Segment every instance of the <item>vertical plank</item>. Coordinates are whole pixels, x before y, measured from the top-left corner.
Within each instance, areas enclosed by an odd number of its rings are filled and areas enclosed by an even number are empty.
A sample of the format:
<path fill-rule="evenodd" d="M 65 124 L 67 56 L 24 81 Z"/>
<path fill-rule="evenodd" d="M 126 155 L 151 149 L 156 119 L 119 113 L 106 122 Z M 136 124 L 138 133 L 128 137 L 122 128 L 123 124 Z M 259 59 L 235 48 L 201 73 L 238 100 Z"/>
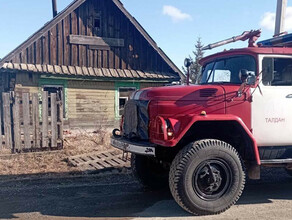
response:
<path fill-rule="evenodd" d="M 31 44 L 29 47 L 28 46 L 26 50 L 27 50 L 26 54 L 27 52 L 27 63 L 32 64 L 32 49 L 33 51 L 32 46 Z"/>
<path fill-rule="evenodd" d="M 63 105 L 62 100 L 64 99 L 60 100 L 59 101 L 59 106 L 58 104 L 59 110 L 59 126 L 58 133 L 58 137 L 62 142 L 62 146 L 61 146 L 63 149 L 63 116 L 64 114 L 63 109 Z"/>
<path fill-rule="evenodd" d="M 23 50 L 21 54 L 21 62 L 23 63 L 27 63 L 27 58 L 26 53 L 27 55 L 26 50 Z"/>
<path fill-rule="evenodd" d="M 82 5 L 77 9 L 78 13 L 77 21 L 78 25 L 78 35 L 83 35 L 83 31 L 81 30 L 83 30 L 82 25 L 83 27 L 83 23 L 82 19 L 83 15 L 82 11 L 83 12 L 82 8 L 85 6 Z M 79 52 L 78 56 L 79 66 L 83 66 L 83 55 L 82 51 L 83 49 L 83 45 L 78 45 L 78 54 Z"/>
<path fill-rule="evenodd" d="M 72 34 L 76 35 L 77 33 L 78 35 L 78 30 L 77 26 L 78 28 L 77 16 L 77 12 L 75 11 L 74 10 L 71 14 L 72 18 L 71 20 Z M 76 45 L 72 45 L 71 63 L 72 66 L 78 66 L 78 46 Z"/>
<path fill-rule="evenodd" d="M 50 31 L 50 43 L 49 47 L 50 55 L 51 64 L 54 65 L 58 64 L 57 63 L 57 49 L 58 51 L 57 44 L 57 28 L 55 25 Z"/>
<path fill-rule="evenodd" d="M 43 64 L 49 64 L 49 52 L 48 48 L 49 36 L 47 31 L 43 38 Z"/>
<path fill-rule="evenodd" d="M 2 112 L 2 108 L 3 104 L 1 100 L 0 101 L 0 105 L 1 103 L 0 108 L 0 151 L 3 147 L 3 143 L 2 130 L 2 116 L 1 118 Z"/>
<path fill-rule="evenodd" d="M 36 42 L 36 55 L 35 60 L 37 64 L 40 64 L 42 62 L 41 59 L 41 39 L 38 39 Z"/>
<path fill-rule="evenodd" d="M 63 65 L 70 65 L 70 59 L 69 61 L 70 55 L 70 45 L 68 41 L 68 37 L 70 33 L 70 15 L 68 15 L 64 20 L 64 51 L 63 58 L 64 56 L 64 61 Z"/>
<path fill-rule="evenodd" d="M 11 117 L 10 100 L 10 94 L 8 93 L 3 93 L 3 108 L 4 126 L 5 144 L 6 148 L 11 149 L 12 149 L 12 140 L 11 123 Z"/>
<path fill-rule="evenodd" d="M 115 38 L 120 38 L 120 30 L 121 22 L 119 18 L 120 15 L 119 10 L 118 12 L 116 8 L 114 11 L 115 21 Z M 114 65 L 115 65 L 114 67 L 115 69 L 119 69 L 121 68 L 120 65 L 120 48 L 115 48 L 114 52 L 115 56 Z"/>
<path fill-rule="evenodd" d="M 33 147 L 36 148 L 40 148 L 40 135 L 39 118 L 39 104 L 38 95 L 39 94 L 36 93 L 32 94 L 32 109 L 33 127 Z"/>
<path fill-rule="evenodd" d="M 62 22 L 58 24 L 57 27 L 58 28 L 57 31 L 57 47 L 58 45 L 57 54 L 57 63 L 58 65 L 62 65 L 63 63 L 62 51 L 63 49 L 63 43 L 62 32 L 63 34 L 62 29 Z"/>
<path fill-rule="evenodd" d="M 56 148 L 57 146 L 57 106 L 56 97 L 56 93 L 51 93 L 51 111 L 51 146 L 52 148 Z"/>
<path fill-rule="evenodd" d="M 23 93 L 22 95 L 23 115 L 24 139 L 24 148 L 26 149 L 30 149 L 31 147 L 30 130 L 30 114 L 29 97 L 29 93 Z"/>
<path fill-rule="evenodd" d="M 103 58 L 102 56 L 103 62 L 102 67 L 104 68 L 108 68 L 108 59 L 109 55 L 108 57 L 109 51 L 107 50 L 103 50 L 102 52 L 103 56 L 102 54 Z"/>
<path fill-rule="evenodd" d="M 124 41 L 125 46 L 122 48 L 121 49 L 121 53 L 120 55 L 121 59 L 120 63 L 121 69 L 127 69 L 127 52 L 129 47 L 128 42 L 128 37 L 125 37 Z M 127 32 L 128 28 L 127 26 L 129 25 L 127 20 L 121 15 L 120 16 L 120 24 L 121 36 L 127 36 Z"/>
<path fill-rule="evenodd" d="M 13 113 L 14 131 L 14 151 L 20 151 L 22 147 L 21 138 L 20 121 L 20 110 L 19 103 L 20 105 L 20 100 L 19 96 L 16 95 L 15 100 L 13 107 Z"/>
<path fill-rule="evenodd" d="M 43 91 L 42 94 L 42 148 L 47 148 L 48 146 L 48 93 L 47 91 Z"/>
<path fill-rule="evenodd" d="M 86 22 L 84 23 L 85 29 L 85 35 L 89 36 L 93 36 L 94 34 L 92 30 L 94 28 L 92 28 L 94 24 L 91 22 L 93 22 L 92 17 L 94 13 L 93 14 L 94 8 L 94 7 L 93 3 L 96 2 L 98 5 L 98 2 L 101 2 L 99 1 L 87 1 L 87 3 L 84 9 L 84 13 L 82 13 L 86 16 L 86 20 L 84 19 Z"/>
<path fill-rule="evenodd" d="M 114 51 L 113 53 L 114 48 L 112 48 L 109 50 L 108 57 L 108 67 L 111 68 L 115 68 L 114 65 Z"/>
<path fill-rule="evenodd" d="M 96 68 L 98 64 L 97 59 L 97 50 L 93 50 L 93 67 Z"/>
<path fill-rule="evenodd" d="M 66 39 L 65 34 L 65 29 L 64 31 L 65 27 L 65 20 L 66 18 L 62 20 L 62 49 L 61 54 L 60 54 L 62 58 L 62 62 L 61 65 L 65 65 L 65 45 L 66 41 L 65 37 Z"/>
<path fill-rule="evenodd" d="M 130 69 L 134 69 L 134 58 L 133 60 L 134 52 L 134 41 L 133 30 L 134 28 L 130 25 L 128 25 L 127 28 L 128 43 L 127 47 L 128 46 L 127 50 L 128 50 L 127 58 L 128 66 L 127 68 Z"/>
<path fill-rule="evenodd" d="M 98 68 L 102 68 L 103 67 L 102 64 L 102 50 L 98 50 L 98 56 L 97 61 L 98 59 L 97 66 Z"/>

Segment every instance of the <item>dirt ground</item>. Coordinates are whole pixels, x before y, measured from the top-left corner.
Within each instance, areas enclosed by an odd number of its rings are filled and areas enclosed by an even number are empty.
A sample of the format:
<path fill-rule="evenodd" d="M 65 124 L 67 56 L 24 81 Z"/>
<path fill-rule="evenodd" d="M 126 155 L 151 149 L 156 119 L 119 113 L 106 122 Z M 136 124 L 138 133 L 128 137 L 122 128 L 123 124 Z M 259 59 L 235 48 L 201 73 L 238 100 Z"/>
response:
<path fill-rule="evenodd" d="M 49 174 L 59 173 L 59 174 L 63 173 L 74 172 L 78 171 L 77 167 L 69 166 L 66 159 L 70 156 L 78 155 L 80 154 L 105 150 L 110 148 L 109 143 L 110 132 L 105 130 L 91 131 L 87 131 L 83 130 L 81 131 L 76 131 L 73 133 L 69 133 L 65 136 L 64 145 L 64 149 L 55 151 L 37 152 L 31 153 L 13 154 L 13 155 L 0 152 L 0 175 L 10 175 L 33 174 L 37 174 L 35 173 L 51 175 Z"/>
<path fill-rule="evenodd" d="M 75 167 L 69 166 L 66 160 L 69 156 L 98 151 L 102 151 L 109 148 L 109 133 L 100 132 L 79 132 L 67 135 L 65 141 L 63 150 L 52 152 L 42 152 L 13 155 L 0 155 L 0 219 L 12 219 L 16 218 L 23 219 L 98 219 L 102 220 L 121 219 L 147 219 L 156 220 L 160 219 L 187 220 L 203 219 L 209 220 L 218 219 L 222 220 L 229 219 L 292 219 L 292 178 L 286 174 L 283 169 L 264 169 L 262 175 L 262 181 L 248 181 L 243 194 L 239 201 L 227 211 L 219 215 L 213 216 L 192 216 L 180 208 L 173 199 L 168 189 L 156 192 L 150 191 L 145 191 L 131 175 L 121 174 L 101 176 L 93 174 L 89 175 L 79 171 Z"/>
<path fill-rule="evenodd" d="M 31 178 L 12 180 L 4 180 L 0 178 L 0 219 L 53 219 L 97 219 L 101 220 L 120 219 L 131 219 L 156 220 L 160 219 L 173 220 L 206 220 L 221 219 L 219 220 L 252 219 L 292 219 L 292 193 L 291 188 L 292 182 L 292 178 L 286 174 L 283 170 L 278 168 L 266 170 L 261 181 L 249 181 L 239 201 L 227 211 L 219 215 L 202 217 L 192 216 L 181 209 L 174 201 L 171 195 L 167 189 L 158 192 L 146 191 L 129 175 L 113 175 L 101 177 L 94 175 L 77 176 L 53 178 Z"/>

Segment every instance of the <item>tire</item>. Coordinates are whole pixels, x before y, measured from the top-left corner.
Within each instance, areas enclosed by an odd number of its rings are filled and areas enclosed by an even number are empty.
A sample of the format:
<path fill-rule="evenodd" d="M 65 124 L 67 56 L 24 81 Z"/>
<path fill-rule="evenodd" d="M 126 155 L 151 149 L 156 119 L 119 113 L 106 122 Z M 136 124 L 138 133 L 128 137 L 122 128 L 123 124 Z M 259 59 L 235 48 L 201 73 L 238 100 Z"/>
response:
<path fill-rule="evenodd" d="M 132 173 L 145 188 L 153 190 L 158 190 L 164 188 L 168 188 L 169 169 L 165 168 L 156 158 L 150 157 L 134 154 L 132 154 L 131 159 L 131 163 Z"/>
<path fill-rule="evenodd" d="M 182 208 L 191 213 L 197 215 L 207 215 L 218 214 L 230 208 L 240 197 L 244 188 L 245 182 L 245 173 L 239 156 L 236 150 L 230 145 L 220 140 L 206 139 L 191 143 L 183 148 L 176 156 L 171 165 L 169 179 L 170 190 L 175 200 Z"/>

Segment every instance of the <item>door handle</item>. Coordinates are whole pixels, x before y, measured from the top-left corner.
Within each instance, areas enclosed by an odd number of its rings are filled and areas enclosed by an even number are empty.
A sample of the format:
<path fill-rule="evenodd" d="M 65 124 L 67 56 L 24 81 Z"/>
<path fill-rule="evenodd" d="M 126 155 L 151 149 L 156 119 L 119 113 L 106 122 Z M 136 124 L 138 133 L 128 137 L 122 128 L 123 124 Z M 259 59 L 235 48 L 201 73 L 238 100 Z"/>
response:
<path fill-rule="evenodd" d="M 292 98 L 292 94 L 289 94 L 285 97 L 288 98 Z"/>

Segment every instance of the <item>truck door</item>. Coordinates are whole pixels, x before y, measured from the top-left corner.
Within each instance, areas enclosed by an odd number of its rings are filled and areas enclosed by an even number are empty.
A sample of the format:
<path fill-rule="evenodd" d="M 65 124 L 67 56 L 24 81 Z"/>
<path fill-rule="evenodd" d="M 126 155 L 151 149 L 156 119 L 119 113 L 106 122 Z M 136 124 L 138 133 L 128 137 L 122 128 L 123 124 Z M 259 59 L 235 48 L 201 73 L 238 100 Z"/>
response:
<path fill-rule="evenodd" d="M 254 92 L 252 106 L 252 126 L 254 135 L 257 142 L 258 146 L 283 146 L 292 145 L 292 56 L 259 56 L 259 69 L 262 71 L 259 88 L 256 88 Z"/>

